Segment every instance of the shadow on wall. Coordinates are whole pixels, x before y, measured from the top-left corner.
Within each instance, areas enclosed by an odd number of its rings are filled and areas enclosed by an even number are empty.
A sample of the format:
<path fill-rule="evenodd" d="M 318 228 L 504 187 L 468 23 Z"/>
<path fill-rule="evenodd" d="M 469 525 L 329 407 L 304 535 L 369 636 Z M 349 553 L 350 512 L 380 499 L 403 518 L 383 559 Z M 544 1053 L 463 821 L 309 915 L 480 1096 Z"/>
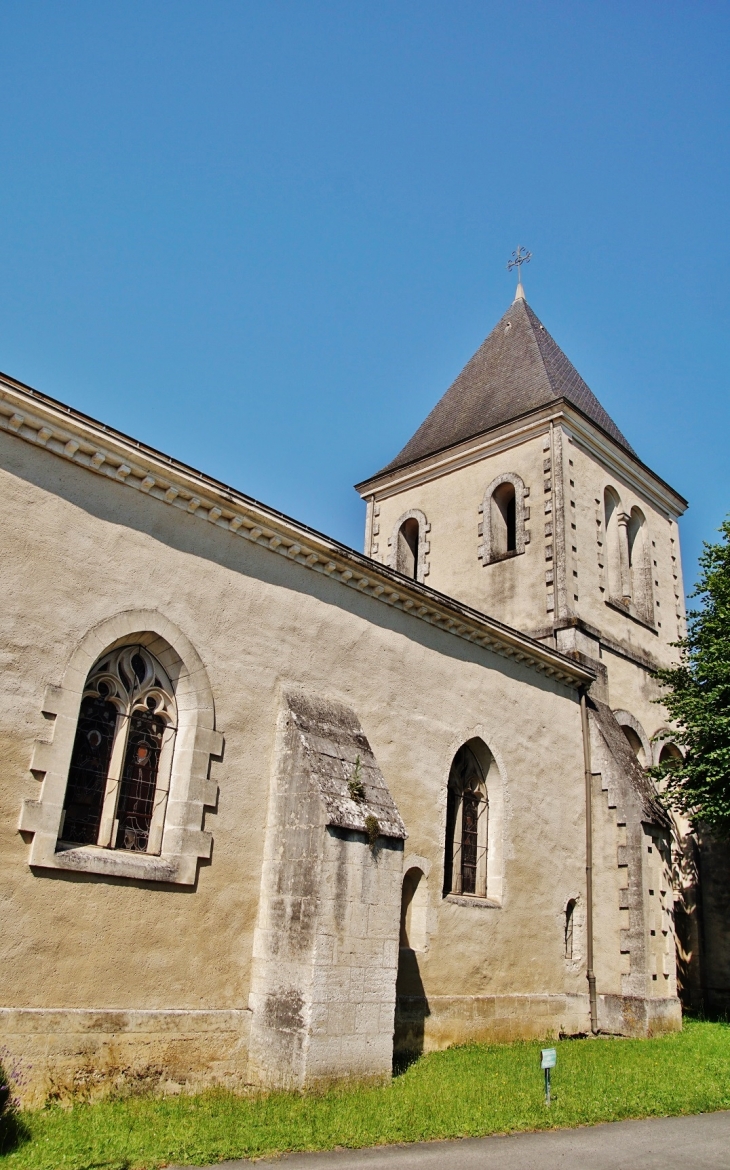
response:
<path fill-rule="evenodd" d="M 417 952 L 408 947 L 400 947 L 396 989 L 396 1003 L 394 1045 L 394 1073 L 401 1072 L 424 1052 L 425 1019 L 431 1015 L 420 972 Z"/>
<path fill-rule="evenodd" d="M 396 987 L 396 1002 L 394 1048 L 394 1073 L 402 1072 L 423 1053 L 424 1045 L 425 1019 L 430 1012 L 419 968 L 418 952 L 424 950 L 426 945 L 426 928 L 427 898 L 426 879 L 421 869 L 414 866 L 406 872 L 403 882 L 402 893 L 399 959 Z"/>

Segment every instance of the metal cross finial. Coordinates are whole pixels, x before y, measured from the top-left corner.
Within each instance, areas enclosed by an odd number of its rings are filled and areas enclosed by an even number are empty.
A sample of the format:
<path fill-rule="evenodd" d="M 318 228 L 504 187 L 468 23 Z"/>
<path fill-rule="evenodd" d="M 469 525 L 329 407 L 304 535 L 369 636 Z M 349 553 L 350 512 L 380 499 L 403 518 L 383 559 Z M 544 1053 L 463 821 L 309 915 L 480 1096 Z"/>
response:
<path fill-rule="evenodd" d="M 520 270 L 521 265 L 530 261 L 533 254 L 520 245 L 516 250 L 512 252 L 512 257 L 507 264 L 507 268 L 510 272 L 515 267 L 518 271 L 518 281 L 521 277 Z"/>

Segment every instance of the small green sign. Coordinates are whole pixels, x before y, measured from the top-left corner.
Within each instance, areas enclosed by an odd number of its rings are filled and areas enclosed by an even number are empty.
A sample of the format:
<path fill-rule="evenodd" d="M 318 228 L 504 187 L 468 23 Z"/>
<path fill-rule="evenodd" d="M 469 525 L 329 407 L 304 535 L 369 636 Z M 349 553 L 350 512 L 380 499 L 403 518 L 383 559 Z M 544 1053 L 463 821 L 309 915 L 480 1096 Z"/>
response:
<path fill-rule="evenodd" d="M 557 1056 L 555 1048 L 541 1049 L 541 1069 L 550 1069 L 556 1067 Z"/>

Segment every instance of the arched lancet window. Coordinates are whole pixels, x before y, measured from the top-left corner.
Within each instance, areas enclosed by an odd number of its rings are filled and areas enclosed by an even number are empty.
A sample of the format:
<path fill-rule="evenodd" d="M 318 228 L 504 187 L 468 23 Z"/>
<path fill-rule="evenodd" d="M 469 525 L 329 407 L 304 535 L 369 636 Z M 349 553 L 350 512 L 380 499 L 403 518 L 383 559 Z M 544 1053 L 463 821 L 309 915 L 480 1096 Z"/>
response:
<path fill-rule="evenodd" d="M 411 518 L 403 522 L 398 531 L 397 542 L 397 570 L 412 579 L 416 580 L 417 576 L 419 549 L 419 525 L 417 519 Z"/>
<path fill-rule="evenodd" d="M 423 512 L 417 509 L 412 509 L 401 516 L 396 523 L 389 541 L 389 565 L 412 580 L 423 582 L 429 571 L 429 565 L 426 558 L 430 546 L 427 537 L 430 526 Z"/>
<path fill-rule="evenodd" d="M 646 761 L 644 749 L 640 737 L 632 727 L 624 725 L 622 728 L 624 735 L 642 767 L 646 766 Z"/>
<path fill-rule="evenodd" d="M 64 845 L 95 845 L 138 852 L 159 852 L 168 790 L 177 713 L 172 684 L 161 664 L 146 648 L 138 645 L 119 648 L 102 655 L 88 675 L 84 689 L 70 765 L 59 841 Z"/>
<path fill-rule="evenodd" d="M 487 897 L 487 858 L 489 810 L 486 778 L 489 768 L 489 753 L 481 741 L 472 740 L 460 748 L 453 760 L 448 781 L 446 840 L 444 883 L 444 895 L 453 894 Z"/>
<path fill-rule="evenodd" d="M 664 742 L 659 753 L 658 763 L 661 765 L 667 765 L 671 767 L 678 767 L 684 758 L 678 746 L 671 742 Z"/>
<path fill-rule="evenodd" d="M 627 528 L 628 552 L 628 561 L 631 585 L 631 598 L 636 614 L 645 621 L 653 624 L 654 618 L 653 591 L 651 577 L 651 559 L 644 513 L 637 507 L 633 507 L 629 516 Z"/>
<path fill-rule="evenodd" d="M 517 474 L 507 473 L 496 478 L 486 489 L 480 510 L 482 518 L 479 527 L 479 533 L 482 538 L 479 548 L 479 556 L 484 565 L 523 553 L 530 536 L 525 527 L 528 511 L 524 502 L 527 491 L 521 478 Z"/>
<path fill-rule="evenodd" d="M 492 547 L 493 555 L 500 556 L 516 551 L 516 503 L 515 488 L 513 483 L 507 482 L 500 485 L 492 494 L 491 502 Z"/>
<path fill-rule="evenodd" d="M 643 727 L 633 714 L 623 709 L 618 709 L 613 713 L 631 749 L 642 767 L 648 767 L 652 762 L 652 749 L 650 741 Z"/>
<path fill-rule="evenodd" d="M 620 509 L 620 499 L 614 489 L 607 487 L 604 492 L 605 542 L 605 563 L 609 596 L 614 599 L 624 597 L 624 586 L 622 581 L 620 539 L 618 520 Z"/>

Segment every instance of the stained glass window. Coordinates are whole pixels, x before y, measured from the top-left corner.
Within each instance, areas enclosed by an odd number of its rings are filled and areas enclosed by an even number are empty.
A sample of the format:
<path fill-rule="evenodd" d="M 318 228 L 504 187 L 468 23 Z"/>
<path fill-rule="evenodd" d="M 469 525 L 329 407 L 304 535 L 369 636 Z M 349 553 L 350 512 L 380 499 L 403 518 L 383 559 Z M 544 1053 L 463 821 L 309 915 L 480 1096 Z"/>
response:
<path fill-rule="evenodd" d="M 478 839 L 479 795 L 469 791 L 462 797 L 462 828 L 461 859 L 462 893 L 476 894 Z"/>
<path fill-rule="evenodd" d="M 116 708 L 102 694 L 85 697 L 82 701 L 70 766 L 61 836 L 65 841 L 81 844 L 96 844 L 98 836 L 105 790 L 116 725 Z"/>
<path fill-rule="evenodd" d="M 59 837 L 61 849 L 73 845 L 96 845 L 145 853 L 150 847 L 151 836 L 158 844 L 161 838 L 160 812 L 164 815 L 167 785 L 159 786 L 170 774 L 176 719 L 176 707 L 172 685 L 160 663 L 144 646 L 122 647 L 101 657 L 89 673 L 82 698 L 65 799 L 64 817 Z"/>
<path fill-rule="evenodd" d="M 118 805 L 118 824 L 116 847 L 141 852 L 147 851 L 159 763 L 165 725 L 162 720 L 148 713 L 132 715 Z"/>

